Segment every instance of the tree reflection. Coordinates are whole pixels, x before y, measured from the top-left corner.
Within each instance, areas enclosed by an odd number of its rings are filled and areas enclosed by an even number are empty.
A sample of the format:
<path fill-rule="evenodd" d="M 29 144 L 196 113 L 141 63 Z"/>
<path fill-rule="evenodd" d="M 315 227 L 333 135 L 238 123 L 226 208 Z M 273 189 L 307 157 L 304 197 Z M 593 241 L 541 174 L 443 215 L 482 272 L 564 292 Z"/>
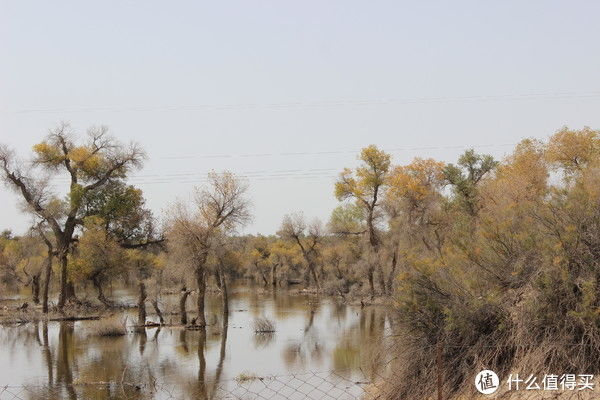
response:
<path fill-rule="evenodd" d="M 381 349 L 385 342 L 386 331 L 385 327 L 386 317 L 386 310 L 382 308 L 372 307 L 367 308 L 361 308 L 357 324 L 347 329 L 342 338 L 333 351 L 332 357 L 334 369 L 339 372 L 349 372 L 360 369 L 365 370 L 372 376 L 378 373 L 382 366 L 381 359 Z"/>
<path fill-rule="evenodd" d="M 228 333 L 228 324 L 229 316 L 227 312 L 223 316 L 221 339 L 220 346 L 219 359 L 216 370 L 214 386 L 211 394 L 211 398 L 214 399 L 218 386 L 219 386 L 222 374 L 224 362 L 226 355 L 226 349 Z"/>
<path fill-rule="evenodd" d="M 140 356 L 143 356 L 145 349 L 147 341 L 147 336 L 146 329 L 142 327 L 143 328 L 140 328 L 135 331 L 139 339 L 139 350 Z"/>
<path fill-rule="evenodd" d="M 73 386 L 73 380 L 72 365 L 74 361 L 73 351 L 74 345 L 74 327 L 73 323 L 65 322 L 60 322 L 56 367 L 57 382 L 63 385 L 67 392 L 69 399 L 73 400 L 77 400 L 77 395 Z"/>
<path fill-rule="evenodd" d="M 198 354 L 199 363 L 198 378 L 198 388 L 197 395 L 199 399 L 203 400 L 207 400 L 206 379 L 206 361 L 205 357 L 206 339 L 206 330 L 204 326 L 199 329 Z"/>
<path fill-rule="evenodd" d="M 185 355 L 189 355 L 189 349 L 187 341 L 187 331 L 185 328 L 179 331 L 179 346 L 176 348 Z"/>
<path fill-rule="evenodd" d="M 53 366 L 52 355 L 49 344 L 48 333 L 48 325 L 47 321 L 44 321 L 42 327 L 42 333 L 43 353 L 46 365 L 47 371 L 48 384 L 49 388 L 52 387 L 54 378 L 53 377 Z"/>
<path fill-rule="evenodd" d="M 141 399 L 162 398 L 162 387 L 172 390 L 175 397 L 202 399 L 213 399 L 221 395 L 219 387 L 229 384 L 224 380 L 237 375 L 236 362 L 247 355 L 231 351 L 231 341 L 243 340 L 252 347 L 253 342 L 257 348 L 269 346 L 281 349 L 274 358 L 266 362 L 282 363 L 290 369 L 331 369 L 353 379 L 358 370 L 364 371 L 366 378 L 380 373 L 381 362 L 388 356 L 381 350 L 393 326 L 385 307 L 370 307 L 360 308 L 327 301 L 319 302 L 308 296 L 290 296 L 279 290 L 276 295 L 268 294 L 267 302 L 272 302 L 288 308 L 287 316 L 289 323 L 281 323 L 276 345 L 272 335 L 239 335 L 237 330 L 229 331 L 229 324 L 236 329 L 245 318 L 244 314 L 220 314 L 215 325 L 196 330 L 188 330 L 177 327 L 164 327 L 153 332 L 137 332 L 119 337 L 101 337 L 94 335 L 85 322 L 72 323 L 66 322 L 40 322 L 36 336 L 35 324 L 15 329 L 0 327 L 0 345 L 13 354 L 28 348 L 38 354 L 39 362 L 37 376 L 49 383 L 34 394 L 33 388 L 27 395 L 37 399 Z M 237 299 L 235 305 L 235 310 L 247 307 L 248 302 Z M 252 354 L 266 354 L 250 348 Z M 274 312 L 267 303 L 268 312 Z M 284 348 L 279 347 L 280 338 Z"/>

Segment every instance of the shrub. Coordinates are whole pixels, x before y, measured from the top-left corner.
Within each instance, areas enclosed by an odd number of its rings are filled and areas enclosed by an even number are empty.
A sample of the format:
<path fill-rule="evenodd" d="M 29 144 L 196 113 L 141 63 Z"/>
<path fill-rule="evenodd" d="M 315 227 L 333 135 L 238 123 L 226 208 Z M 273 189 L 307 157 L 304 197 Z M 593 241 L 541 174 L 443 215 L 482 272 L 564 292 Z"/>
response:
<path fill-rule="evenodd" d="M 261 318 L 256 318 L 253 323 L 253 326 L 255 333 L 270 333 L 275 332 L 275 326 L 274 322 L 264 317 L 259 317 Z"/>
<path fill-rule="evenodd" d="M 88 328 L 91 335 L 96 336 L 108 337 L 112 337 L 123 336 L 127 334 L 126 323 L 126 318 L 121 319 L 115 316 L 110 317 L 91 322 Z"/>

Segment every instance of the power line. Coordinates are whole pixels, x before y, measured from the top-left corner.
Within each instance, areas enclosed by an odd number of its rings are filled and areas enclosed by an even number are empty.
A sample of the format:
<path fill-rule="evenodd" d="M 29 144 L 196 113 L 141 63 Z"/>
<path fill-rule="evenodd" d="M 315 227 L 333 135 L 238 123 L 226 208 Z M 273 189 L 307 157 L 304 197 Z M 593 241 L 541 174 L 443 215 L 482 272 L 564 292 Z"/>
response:
<path fill-rule="evenodd" d="M 341 168 L 313 168 L 309 169 L 259 170 L 238 172 L 237 177 L 253 180 L 309 179 L 314 179 L 333 178 L 337 177 L 337 172 L 341 172 Z M 131 175 L 127 180 L 133 184 L 140 185 L 178 183 L 202 183 L 208 181 L 207 176 L 210 171 L 199 172 L 191 171 L 171 173 L 157 174 Z M 382 150 L 389 152 L 394 152 L 418 150 L 454 149 L 473 148 L 514 146 L 514 143 L 506 143 L 504 144 L 464 145 L 434 146 L 405 148 L 387 148 Z M 289 154 L 300 155 L 321 155 L 335 153 L 332 151 L 319 151 L 315 152 L 277 153 L 266 154 L 267 153 L 254 154 L 254 156 L 258 157 Z M 67 184 L 70 180 L 66 177 L 55 177 L 51 180 L 60 184 Z M 349 151 L 343 151 L 343 153 L 348 153 L 357 154 L 359 150 L 353 150 Z M 228 155 L 228 157 L 235 157 L 235 155 Z M 194 156 L 200 158 L 204 156 Z"/>
<path fill-rule="evenodd" d="M 186 105 L 124 106 L 98 106 L 76 107 L 46 108 L 26 108 L 15 110 L 0 110 L 0 113 L 9 114 L 54 113 L 116 112 L 159 112 L 182 111 L 216 111 L 239 110 L 266 109 L 276 110 L 281 109 L 314 108 L 321 108 L 347 106 L 373 106 L 395 104 L 429 104 L 471 101 L 502 101 L 525 100 L 595 99 L 600 98 L 600 91 L 591 91 L 589 92 L 546 92 L 540 93 L 506 94 L 463 96 L 429 97 L 374 99 L 350 100 L 340 100 L 301 102 L 253 103 L 209 104 Z"/>
<path fill-rule="evenodd" d="M 213 154 L 195 155 L 173 156 L 167 156 L 159 157 L 159 159 L 171 160 L 182 159 L 211 158 L 232 158 L 237 157 L 244 158 L 257 157 L 255 158 L 266 157 L 291 157 L 313 155 L 321 155 L 359 154 L 360 149 L 355 149 L 351 150 L 341 150 L 319 151 L 287 152 L 259 153 L 237 154 Z M 384 148 L 383 150 L 390 153 L 408 151 L 431 150 L 463 149 L 466 148 L 479 148 L 500 147 L 515 146 L 517 143 L 503 143 L 501 144 L 458 145 L 432 146 L 410 147 Z"/>
<path fill-rule="evenodd" d="M 235 174 L 240 178 L 251 180 L 260 181 L 282 180 L 286 179 L 297 180 L 320 179 L 335 179 L 342 168 L 311 168 L 309 169 L 294 169 L 272 170 L 267 169 L 248 171 L 243 171 Z M 187 171 L 163 174 L 154 174 L 132 175 L 126 180 L 131 183 L 137 185 L 172 184 L 185 184 L 204 183 L 208 181 L 207 175 L 210 171 L 199 172 L 193 171 Z M 462 145 L 432 146 L 404 148 L 387 148 L 382 150 L 389 152 L 395 152 L 421 150 L 454 149 L 515 146 L 515 143 L 506 143 L 504 144 Z M 335 153 L 348 153 L 357 154 L 360 150 L 352 150 L 348 151 L 327 151 L 284 153 L 263 153 L 253 154 L 257 157 L 292 154 L 295 155 L 323 155 Z M 52 186 L 56 186 L 60 184 L 68 184 L 69 178 L 63 176 L 51 178 L 53 182 Z M 186 158 L 201 158 L 205 156 L 191 156 Z M 235 155 L 226 155 L 229 157 L 235 157 Z M 251 156 L 248 154 L 239 156 Z"/>

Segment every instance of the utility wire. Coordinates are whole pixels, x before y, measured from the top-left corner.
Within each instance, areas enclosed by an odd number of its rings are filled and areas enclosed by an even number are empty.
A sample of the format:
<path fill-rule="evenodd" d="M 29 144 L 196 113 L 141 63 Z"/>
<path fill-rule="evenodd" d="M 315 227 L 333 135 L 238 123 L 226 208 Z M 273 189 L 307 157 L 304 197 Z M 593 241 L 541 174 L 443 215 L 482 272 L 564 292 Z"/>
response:
<path fill-rule="evenodd" d="M 298 180 L 315 179 L 334 179 L 342 169 L 340 168 L 313 168 L 311 169 L 259 170 L 241 172 L 236 174 L 240 178 L 255 180 L 265 181 L 288 179 Z M 208 181 L 207 176 L 209 171 L 202 172 L 186 171 L 181 172 L 162 174 L 131 175 L 127 181 L 137 185 L 166 184 L 203 183 Z M 452 149 L 514 146 L 514 143 L 506 143 L 504 144 L 464 145 L 434 146 L 405 148 L 388 148 L 383 150 L 389 152 L 424 150 Z M 278 153 L 265 153 L 255 154 L 256 157 L 291 154 L 298 155 L 321 155 L 335 153 L 339 152 L 327 151 L 318 151 L 316 152 Z M 52 177 L 53 186 L 60 184 L 67 184 L 70 180 L 66 177 Z M 357 154 L 360 150 L 350 150 L 342 152 L 347 153 Z M 182 157 L 185 158 L 201 158 L 205 156 L 196 156 L 194 157 Z M 235 157 L 235 155 L 226 155 L 229 157 Z"/>
<path fill-rule="evenodd" d="M 263 153 L 231 154 L 215 154 L 195 155 L 173 156 L 166 156 L 158 158 L 171 160 L 180 159 L 211 158 L 231 158 L 238 157 L 247 158 L 254 157 L 258 158 L 263 157 L 272 157 L 276 156 L 285 157 L 289 157 L 313 155 L 320 155 L 359 154 L 360 150 L 358 149 L 354 149 L 352 150 L 309 151 L 297 152 L 285 152 Z M 475 148 L 504 147 L 513 146 L 517 143 L 503 143 L 501 144 L 458 145 L 432 146 L 410 147 L 387 148 L 381 149 L 389 153 L 408 151 L 452 149 Z"/>
<path fill-rule="evenodd" d="M 404 98 L 374 99 L 352 100 L 342 100 L 299 102 L 253 103 L 214 104 L 145 106 L 99 106 L 77 107 L 43 108 L 26 108 L 14 110 L 0 110 L 4 114 L 56 113 L 117 112 L 159 112 L 182 111 L 215 111 L 261 109 L 272 109 L 321 108 L 347 106 L 373 106 L 393 104 L 429 104 L 471 101 L 496 101 L 574 99 L 595 99 L 600 98 L 600 91 L 591 91 L 589 92 L 550 92 L 515 94 L 479 95 L 471 96 L 426 97 Z"/>

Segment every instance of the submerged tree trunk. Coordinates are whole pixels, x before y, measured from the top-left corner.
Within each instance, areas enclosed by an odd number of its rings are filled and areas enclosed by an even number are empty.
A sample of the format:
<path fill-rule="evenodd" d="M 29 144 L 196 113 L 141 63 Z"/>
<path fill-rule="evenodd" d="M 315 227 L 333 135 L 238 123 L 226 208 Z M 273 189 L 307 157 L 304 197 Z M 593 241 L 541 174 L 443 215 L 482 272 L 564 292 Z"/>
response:
<path fill-rule="evenodd" d="M 317 289 L 317 291 L 320 291 L 320 284 L 319 279 L 317 274 L 316 269 L 312 261 L 307 261 L 311 275 L 311 276 L 313 279 Z"/>
<path fill-rule="evenodd" d="M 75 292 L 75 287 L 73 281 L 68 279 L 68 256 L 70 243 L 70 239 L 63 239 L 68 241 L 67 242 L 59 241 L 58 257 L 60 268 L 60 292 L 58 306 L 61 310 L 68 301 L 76 299 Z"/>
<path fill-rule="evenodd" d="M 276 274 L 278 265 L 277 263 L 273 263 L 271 269 L 271 284 L 274 290 L 277 286 L 277 276 Z"/>
<path fill-rule="evenodd" d="M 206 292 L 205 269 L 203 265 L 196 268 L 195 272 L 198 289 L 197 308 L 197 312 L 196 325 L 201 326 L 206 326 L 205 311 L 205 298 Z"/>
<path fill-rule="evenodd" d="M 159 319 L 160 325 L 164 325 L 165 324 L 163 315 L 159 307 L 157 298 L 156 300 L 155 298 L 151 303 Z"/>
<path fill-rule="evenodd" d="M 368 277 L 371 295 L 372 300 L 375 296 L 375 292 L 374 279 L 375 269 L 378 269 L 380 284 L 382 284 L 382 290 L 385 291 L 385 287 L 383 275 L 383 272 L 379 264 L 379 239 L 373 222 L 374 220 L 374 209 L 377 198 L 377 190 L 374 194 L 374 199 L 372 204 L 369 208 L 367 218 L 367 224 L 368 238 L 374 260 L 368 262 L 370 263 L 368 273 Z"/>
<path fill-rule="evenodd" d="M 66 304 L 68 294 L 67 293 L 67 265 L 68 261 L 67 256 L 67 249 L 60 249 L 58 256 L 60 268 L 60 291 L 58 304 L 58 308 L 60 309 L 64 308 L 65 302 Z"/>
<path fill-rule="evenodd" d="M 43 313 L 48 313 L 49 289 L 50 282 L 52 270 L 52 264 L 54 253 L 53 244 L 47 237 L 42 229 L 38 228 L 41 237 L 45 243 L 47 247 L 47 253 L 46 258 L 44 262 L 44 283 L 42 289 L 42 307 Z"/>
<path fill-rule="evenodd" d="M 48 313 L 49 309 L 48 308 L 49 287 L 50 283 L 52 268 L 52 259 L 53 255 L 52 253 L 52 249 L 50 248 L 47 255 L 45 262 L 44 269 L 44 282 L 42 292 L 42 305 L 43 313 Z"/>
<path fill-rule="evenodd" d="M 36 274 L 32 276 L 32 282 L 31 280 L 32 290 L 32 300 L 35 304 L 39 304 L 40 302 L 39 296 L 40 294 L 40 281 L 41 271 Z"/>
<path fill-rule="evenodd" d="M 370 290 L 370 296 L 372 300 L 375 296 L 374 277 L 374 270 L 372 266 L 369 266 L 368 269 L 368 279 Z"/>
<path fill-rule="evenodd" d="M 74 301 L 76 300 L 75 291 L 75 286 L 73 281 L 68 280 L 67 282 L 66 291 L 66 300 L 69 301 Z"/>
<path fill-rule="evenodd" d="M 146 294 L 146 290 L 144 282 L 140 282 L 139 284 L 139 288 L 138 311 L 138 325 L 142 326 L 146 324 L 146 314 L 145 301 L 147 296 Z"/>
<path fill-rule="evenodd" d="M 100 280 L 96 275 L 92 280 L 92 282 L 98 293 L 97 299 L 104 305 L 108 308 L 112 306 L 112 303 L 105 297 L 102 285 Z"/>
<path fill-rule="evenodd" d="M 220 266 L 221 287 L 222 295 L 222 310 L 224 321 L 229 319 L 228 318 L 229 313 L 228 294 L 228 290 L 226 278 L 223 270 L 223 266 L 221 264 Z"/>
<path fill-rule="evenodd" d="M 267 287 L 268 287 L 269 283 L 267 278 L 265 274 L 262 269 L 259 268 L 261 267 L 256 267 L 258 268 L 262 278 L 264 286 Z"/>
<path fill-rule="evenodd" d="M 190 293 L 184 285 L 181 290 L 182 293 L 179 304 L 180 312 L 180 320 L 182 325 L 187 325 L 187 316 L 186 305 L 187 297 L 188 297 Z"/>

